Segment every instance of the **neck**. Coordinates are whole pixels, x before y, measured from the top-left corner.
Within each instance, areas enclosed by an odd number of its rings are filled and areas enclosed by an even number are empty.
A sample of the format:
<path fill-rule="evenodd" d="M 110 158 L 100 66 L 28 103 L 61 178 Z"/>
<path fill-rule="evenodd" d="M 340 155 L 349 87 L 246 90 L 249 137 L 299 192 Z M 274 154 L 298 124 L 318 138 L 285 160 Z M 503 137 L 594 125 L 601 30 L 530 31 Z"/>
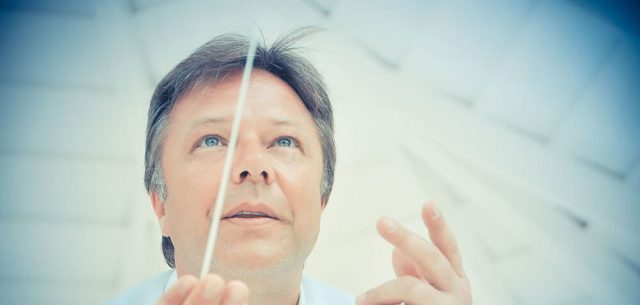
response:
<path fill-rule="evenodd" d="M 302 279 L 302 272 L 303 266 L 296 267 L 287 264 L 273 267 L 256 269 L 234 268 L 220 268 L 214 267 L 211 272 L 222 276 L 225 281 L 238 280 L 246 284 L 249 288 L 249 304 L 254 305 L 297 305 L 300 294 L 300 290 Z M 178 277 L 190 272 L 181 272 L 180 268 L 177 268 Z"/>
<path fill-rule="evenodd" d="M 224 278 L 236 279 L 244 282 L 249 288 L 249 304 L 254 305 L 297 305 L 300 294 L 300 290 L 302 277 L 302 269 L 298 270 L 280 270 L 276 272 L 254 272 L 242 274 L 229 274 Z"/>

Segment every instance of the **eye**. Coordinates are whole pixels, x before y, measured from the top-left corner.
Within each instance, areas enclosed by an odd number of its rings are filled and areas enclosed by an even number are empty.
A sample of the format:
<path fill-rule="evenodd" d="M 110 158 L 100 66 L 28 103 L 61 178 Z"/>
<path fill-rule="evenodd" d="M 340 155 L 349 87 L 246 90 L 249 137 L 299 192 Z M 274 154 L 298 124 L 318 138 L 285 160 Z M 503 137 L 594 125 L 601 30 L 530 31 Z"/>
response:
<path fill-rule="evenodd" d="M 217 136 L 210 135 L 203 138 L 202 139 L 198 145 L 200 147 L 210 147 L 221 146 L 222 144 L 222 140 Z"/>
<path fill-rule="evenodd" d="M 286 137 L 281 137 L 276 140 L 275 143 L 276 146 L 285 147 L 293 147 L 297 146 L 297 144 L 295 140 L 293 138 L 284 136 Z"/>

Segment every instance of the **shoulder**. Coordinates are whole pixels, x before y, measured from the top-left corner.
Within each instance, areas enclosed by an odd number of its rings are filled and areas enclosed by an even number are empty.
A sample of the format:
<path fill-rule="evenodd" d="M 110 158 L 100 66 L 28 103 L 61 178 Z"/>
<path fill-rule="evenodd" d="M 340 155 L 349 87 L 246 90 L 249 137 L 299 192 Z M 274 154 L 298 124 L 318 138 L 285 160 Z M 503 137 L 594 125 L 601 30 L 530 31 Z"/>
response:
<path fill-rule="evenodd" d="M 147 279 L 126 291 L 121 295 L 107 302 L 105 305 L 145 305 L 147 304 L 152 305 L 158 300 L 163 293 L 164 288 L 173 272 L 173 270 L 169 270 Z"/>
<path fill-rule="evenodd" d="M 349 294 L 320 281 L 304 276 L 302 284 L 305 302 L 305 305 L 346 305 L 351 305 L 355 304 L 355 297 Z"/>

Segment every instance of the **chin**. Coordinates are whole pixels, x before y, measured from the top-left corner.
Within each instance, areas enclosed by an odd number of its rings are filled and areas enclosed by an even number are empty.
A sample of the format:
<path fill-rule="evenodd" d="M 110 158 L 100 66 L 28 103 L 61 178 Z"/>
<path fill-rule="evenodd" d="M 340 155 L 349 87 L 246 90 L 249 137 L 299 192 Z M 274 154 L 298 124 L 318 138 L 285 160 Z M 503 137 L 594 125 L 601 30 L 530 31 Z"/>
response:
<path fill-rule="evenodd" d="M 253 241 L 253 242 L 227 247 L 221 246 L 221 253 L 217 251 L 216 257 L 220 258 L 219 263 L 225 268 L 252 270 L 268 269 L 285 265 L 291 262 L 291 258 L 294 254 L 290 249 L 286 249 L 282 244 L 274 244 L 273 242 L 261 241 Z"/>

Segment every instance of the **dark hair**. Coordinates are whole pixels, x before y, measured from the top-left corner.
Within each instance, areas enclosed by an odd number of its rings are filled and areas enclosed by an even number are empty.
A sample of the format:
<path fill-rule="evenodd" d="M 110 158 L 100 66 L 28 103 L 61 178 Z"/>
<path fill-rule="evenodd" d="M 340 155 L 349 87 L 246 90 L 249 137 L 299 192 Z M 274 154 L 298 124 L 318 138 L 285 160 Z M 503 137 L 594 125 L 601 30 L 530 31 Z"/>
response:
<path fill-rule="evenodd" d="M 204 84 L 214 84 L 230 74 L 242 70 L 245 64 L 249 43 L 249 37 L 235 34 L 225 34 L 214 38 L 199 48 L 169 72 L 156 87 L 150 103 L 146 139 L 144 183 L 148 192 L 156 192 L 164 203 L 167 198 L 167 188 L 161 165 L 162 144 L 170 112 L 181 97 L 196 86 Z M 310 33 L 310 28 L 303 28 L 284 36 L 268 47 L 263 42 L 258 44 L 254 61 L 254 69 L 263 69 L 282 79 L 297 93 L 312 116 L 319 134 L 323 152 L 323 178 L 320 186 L 323 202 L 327 203 L 333 184 L 336 158 L 332 107 L 324 84 L 319 73 L 308 60 L 297 53 L 299 49 L 294 45 L 302 38 Z M 170 267 L 175 268 L 174 247 L 170 237 L 162 237 L 162 249 L 166 262 Z"/>

